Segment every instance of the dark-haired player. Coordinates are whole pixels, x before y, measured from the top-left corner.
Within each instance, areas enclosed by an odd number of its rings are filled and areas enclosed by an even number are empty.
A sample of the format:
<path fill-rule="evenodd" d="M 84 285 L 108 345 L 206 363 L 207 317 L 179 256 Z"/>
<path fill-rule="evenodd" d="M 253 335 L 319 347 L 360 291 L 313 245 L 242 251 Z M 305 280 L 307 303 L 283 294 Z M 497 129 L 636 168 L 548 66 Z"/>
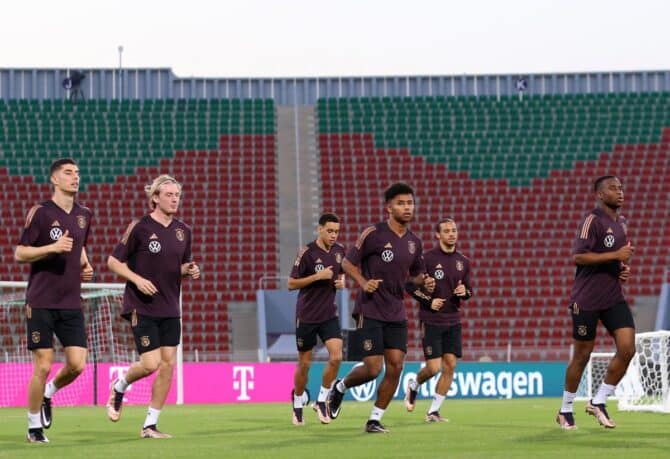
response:
<path fill-rule="evenodd" d="M 630 273 L 629 262 L 634 250 L 629 241 L 626 229 L 626 221 L 618 212 L 624 201 L 621 182 L 616 176 L 608 175 L 597 179 L 593 185 L 598 204 L 582 222 L 574 246 L 574 261 L 577 266 L 574 284 L 570 300 L 570 308 L 573 324 L 574 352 L 566 371 L 564 393 L 561 407 L 556 417 L 557 423 L 564 429 L 576 429 L 573 413 L 573 403 L 582 374 L 589 360 L 595 341 L 597 323 L 601 321 L 613 338 L 616 346 L 616 353 L 609 363 L 605 377 L 594 398 L 587 403 L 586 412 L 594 416 L 603 427 L 614 428 L 615 424 L 606 410 L 606 401 L 624 375 L 635 352 L 635 328 L 632 315 L 623 293 L 622 283 L 628 280 Z"/>
<path fill-rule="evenodd" d="M 419 372 L 416 380 L 410 380 L 406 391 L 405 404 L 408 411 L 413 411 L 419 386 L 442 370 L 441 375 L 437 383 L 433 400 L 425 418 L 426 422 L 442 422 L 447 420 L 438 413 L 451 385 L 458 358 L 462 358 L 462 339 L 460 309 L 462 301 L 469 299 L 472 295 L 470 279 L 470 260 L 457 250 L 458 231 L 455 221 L 449 217 L 436 223 L 435 233 L 439 242 L 438 246 L 424 253 L 424 260 L 428 275 L 435 279 L 435 288 L 432 294 L 411 284 L 407 284 L 407 290 L 420 304 L 419 316 L 421 324 L 422 345 L 426 364 Z"/>
<path fill-rule="evenodd" d="M 31 267 L 26 296 L 25 310 L 28 348 L 33 353 L 33 373 L 29 382 L 28 419 L 27 441 L 46 443 L 49 439 L 44 435 L 43 428 L 50 428 L 52 421 L 51 399 L 58 390 L 73 382 L 85 367 L 87 355 L 87 340 L 81 302 L 81 280 L 90 281 L 93 276 L 93 270 L 88 260 L 85 248 L 93 212 L 74 201 L 80 182 L 79 169 L 75 161 L 69 158 L 55 160 L 50 167 L 50 182 L 53 187 L 52 199 L 31 208 L 27 216 L 25 226 L 15 252 L 15 259 L 21 263 L 30 263 Z M 65 366 L 59 370 L 53 379 L 46 383 L 54 359 L 53 338 L 54 333 L 63 346 L 65 357 Z"/>
<path fill-rule="evenodd" d="M 337 380 L 329 392 L 328 404 L 329 414 L 332 419 L 338 417 L 345 390 L 363 384 L 376 378 L 385 366 L 385 370 L 370 417 L 364 430 L 369 433 L 385 433 L 389 431 L 381 424 L 382 416 L 392 399 L 400 377 L 407 348 L 407 316 L 403 301 L 405 284 L 410 276 L 415 285 L 423 285 L 430 293 L 434 290 L 435 280 L 426 275 L 422 254 L 422 242 L 408 228 L 414 214 L 415 204 L 413 188 L 404 183 L 395 183 L 385 191 L 384 198 L 389 217 L 387 221 L 369 227 L 362 232 L 353 248 L 349 250 L 342 266 L 344 271 L 357 282 L 361 289 L 357 299 L 354 313 L 357 323 L 358 344 L 363 354 L 363 365 L 355 367 L 341 380 Z"/>
<path fill-rule="evenodd" d="M 175 217 L 179 207 L 181 196 L 181 184 L 169 175 L 160 175 L 145 189 L 152 212 L 130 223 L 121 240 L 108 259 L 108 267 L 127 281 L 124 295 L 122 316 L 130 322 L 140 360 L 132 364 L 126 374 L 112 383 L 107 409 L 108 418 L 115 423 L 120 419 L 124 393 L 129 384 L 159 371 L 153 383 L 151 400 L 140 436 L 144 438 L 170 438 L 169 434 L 157 430 L 158 419 L 171 385 L 181 331 L 179 299 L 182 277 L 200 278 L 200 269 L 191 259 L 191 228 Z"/>
<path fill-rule="evenodd" d="M 344 289 L 344 276 L 341 272 L 341 266 L 344 256 L 344 247 L 336 242 L 340 229 L 339 217 L 331 213 L 325 213 L 319 218 L 317 230 L 318 237 L 299 251 L 288 281 L 289 290 L 300 289 L 296 306 L 296 342 L 298 353 L 298 364 L 294 377 L 294 388 L 292 392 L 293 418 L 293 425 L 303 425 L 303 401 L 305 388 L 308 380 L 308 373 L 312 358 L 312 349 L 316 344 L 318 335 L 326 347 L 329 355 L 322 377 L 322 382 L 315 408 L 320 421 L 324 424 L 331 423 L 326 407 L 326 399 L 330 388 L 337 375 L 342 358 L 342 335 L 335 300 L 336 289 Z"/>

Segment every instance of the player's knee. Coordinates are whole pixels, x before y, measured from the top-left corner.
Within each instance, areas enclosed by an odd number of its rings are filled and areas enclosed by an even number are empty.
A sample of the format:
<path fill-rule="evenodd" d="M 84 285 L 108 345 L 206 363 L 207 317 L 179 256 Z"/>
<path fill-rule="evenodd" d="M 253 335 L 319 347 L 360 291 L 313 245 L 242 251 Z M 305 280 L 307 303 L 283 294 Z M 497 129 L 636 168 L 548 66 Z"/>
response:
<path fill-rule="evenodd" d="M 334 351 L 336 352 L 332 352 L 329 356 L 328 363 L 331 365 L 335 366 L 339 366 L 341 363 L 343 359 L 343 355 L 342 351 Z"/>
<path fill-rule="evenodd" d="M 51 369 L 51 364 L 47 362 L 39 362 L 34 365 L 33 372 L 34 377 L 46 381 Z"/>
<path fill-rule="evenodd" d="M 142 363 L 142 369 L 144 370 L 145 376 L 152 374 L 158 370 L 160 366 L 160 361 L 156 361 L 152 360 L 150 361 L 146 361 Z"/>
<path fill-rule="evenodd" d="M 617 350 L 617 355 L 628 364 L 632 359 L 634 357 L 635 351 L 635 347 L 636 346 L 633 345 L 629 346 L 624 346 L 620 349 Z"/>
<path fill-rule="evenodd" d="M 399 378 L 402 372 L 403 366 L 402 362 L 398 363 L 394 362 L 387 362 L 386 365 L 386 371 L 385 369 L 386 375 L 387 375 L 392 378 Z"/>
<path fill-rule="evenodd" d="M 66 368 L 69 374 L 76 377 L 80 375 L 84 370 L 86 365 L 84 361 L 80 362 L 79 362 L 68 364 Z"/>
<path fill-rule="evenodd" d="M 311 362 L 307 361 L 299 361 L 298 365 L 301 372 L 302 373 L 307 373 L 309 370 L 311 366 Z"/>
<path fill-rule="evenodd" d="M 372 378 L 376 378 L 381 372 L 383 367 L 381 362 L 377 363 L 378 362 L 370 362 L 372 363 L 367 363 L 366 366 L 368 372 L 368 376 L 372 379 Z"/>

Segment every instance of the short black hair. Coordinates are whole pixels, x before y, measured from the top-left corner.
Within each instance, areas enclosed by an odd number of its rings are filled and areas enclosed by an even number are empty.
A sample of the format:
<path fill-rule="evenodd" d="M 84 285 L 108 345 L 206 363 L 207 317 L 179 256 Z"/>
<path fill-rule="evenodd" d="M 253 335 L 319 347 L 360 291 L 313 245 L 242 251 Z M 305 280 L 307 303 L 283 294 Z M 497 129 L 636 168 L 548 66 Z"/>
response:
<path fill-rule="evenodd" d="M 396 183 L 392 184 L 389 188 L 385 190 L 384 195 L 385 202 L 389 203 L 388 202 L 398 195 L 403 194 L 409 194 L 414 196 L 414 190 L 410 186 L 405 183 L 401 182 Z"/>
<path fill-rule="evenodd" d="M 325 213 L 320 216 L 318 223 L 321 227 L 322 226 L 329 222 L 337 223 L 341 223 L 337 215 L 333 213 Z"/>
<path fill-rule="evenodd" d="M 55 172 L 65 165 L 70 164 L 77 166 L 77 164 L 75 160 L 71 158 L 62 158 L 54 161 L 51 165 L 49 171 L 49 178 Z"/>
<path fill-rule="evenodd" d="M 452 224 L 456 225 L 456 223 L 454 219 L 450 217 L 445 217 L 437 222 L 435 226 L 435 232 L 438 233 L 440 232 L 440 228 L 441 224 L 446 223 L 454 223 Z"/>
<path fill-rule="evenodd" d="M 617 176 L 613 175 L 606 175 L 597 178 L 594 183 L 594 192 L 598 192 L 601 185 L 604 181 L 615 178 L 619 178 Z"/>

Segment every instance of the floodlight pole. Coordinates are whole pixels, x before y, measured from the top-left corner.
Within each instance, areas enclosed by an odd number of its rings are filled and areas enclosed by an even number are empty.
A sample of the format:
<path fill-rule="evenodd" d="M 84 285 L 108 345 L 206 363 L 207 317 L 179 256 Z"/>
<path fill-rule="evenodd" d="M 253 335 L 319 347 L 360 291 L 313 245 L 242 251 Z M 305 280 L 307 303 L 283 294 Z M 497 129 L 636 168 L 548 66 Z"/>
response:
<path fill-rule="evenodd" d="M 119 63 L 118 72 L 119 78 L 119 99 L 123 99 L 123 91 L 122 62 L 122 56 L 124 48 L 122 45 L 118 45 Z"/>

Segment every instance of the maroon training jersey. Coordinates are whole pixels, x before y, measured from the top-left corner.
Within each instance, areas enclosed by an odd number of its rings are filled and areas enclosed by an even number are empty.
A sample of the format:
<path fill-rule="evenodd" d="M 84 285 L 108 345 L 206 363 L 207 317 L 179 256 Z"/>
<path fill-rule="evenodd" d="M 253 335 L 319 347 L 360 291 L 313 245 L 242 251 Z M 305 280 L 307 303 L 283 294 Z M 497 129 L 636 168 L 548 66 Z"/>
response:
<path fill-rule="evenodd" d="M 622 269 L 621 262 L 616 261 L 594 265 L 578 265 L 570 301 L 584 310 L 602 310 L 610 308 L 620 302 L 625 301 L 619 276 Z M 627 244 L 626 221 L 622 216 L 617 216 L 615 221 L 600 208 L 596 208 L 581 222 L 580 231 L 575 241 L 573 253 L 577 254 L 590 252 L 597 253 L 613 252 Z"/>
<path fill-rule="evenodd" d="M 121 262 L 125 262 L 133 272 L 151 281 L 159 292 L 151 297 L 140 292 L 132 282 L 127 282 L 124 294 L 124 305 L 122 314 L 126 315 L 135 310 L 140 314 L 155 317 L 180 317 L 179 299 L 182 276 L 181 265 L 191 261 L 191 228 L 175 217 L 166 228 L 149 215 L 145 215 L 139 220 L 134 220 L 128 227 L 121 241 L 114 250 L 112 255 Z"/>
<path fill-rule="evenodd" d="M 460 311 L 461 301 L 469 299 L 472 295 L 470 279 L 470 260 L 457 250 L 451 253 L 444 252 L 439 246 L 428 251 L 423 255 L 427 273 L 435 279 L 435 291 L 431 294 L 418 287 L 413 288 L 408 292 L 420 302 L 419 318 L 422 322 L 434 325 L 450 326 L 460 324 Z M 445 299 L 445 303 L 441 309 L 436 311 L 430 308 L 433 297 Z M 465 286 L 466 292 L 465 297 L 459 297 L 453 293 L 459 282 Z"/>
<path fill-rule="evenodd" d="M 377 320 L 391 322 L 408 320 L 403 302 L 403 298 L 405 283 L 409 276 L 416 276 L 425 272 L 422 255 L 422 245 L 420 239 L 409 230 L 401 237 L 391 230 L 386 221 L 367 228 L 360 235 L 354 247 L 349 250 L 346 257 L 351 263 L 360 267 L 362 275 L 368 280 L 381 278 L 382 282 L 374 293 L 366 293 L 361 289 L 359 293 L 354 311 L 354 316 L 359 315 Z"/>
<path fill-rule="evenodd" d="M 32 263 L 26 296 L 26 304 L 32 308 L 43 309 L 81 309 L 81 254 L 88 237 L 92 213 L 88 208 L 75 203 L 69 214 L 56 204 L 52 199 L 32 207 L 28 213 L 19 244 L 25 246 L 41 247 L 54 243 L 68 230 L 68 237 L 73 237 L 73 246 L 71 251 L 59 254 L 53 254 Z"/>
<path fill-rule="evenodd" d="M 296 319 L 305 323 L 322 323 L 337 316 L 337 308 L 335 302 L 336 291 L 334 282 L 342 272 L 341 265 L 344 255 L 344 247 L 338 243 L 334 244 L 328 252 L 319 247 L 315 241 L 302 248 L 298 254 L 291 272 L 290 277 L 297 279 L 310 276 L 330 266 L 334 274 L 332 279 L 315 281 L 299 290 L 296 308 Z"/>

